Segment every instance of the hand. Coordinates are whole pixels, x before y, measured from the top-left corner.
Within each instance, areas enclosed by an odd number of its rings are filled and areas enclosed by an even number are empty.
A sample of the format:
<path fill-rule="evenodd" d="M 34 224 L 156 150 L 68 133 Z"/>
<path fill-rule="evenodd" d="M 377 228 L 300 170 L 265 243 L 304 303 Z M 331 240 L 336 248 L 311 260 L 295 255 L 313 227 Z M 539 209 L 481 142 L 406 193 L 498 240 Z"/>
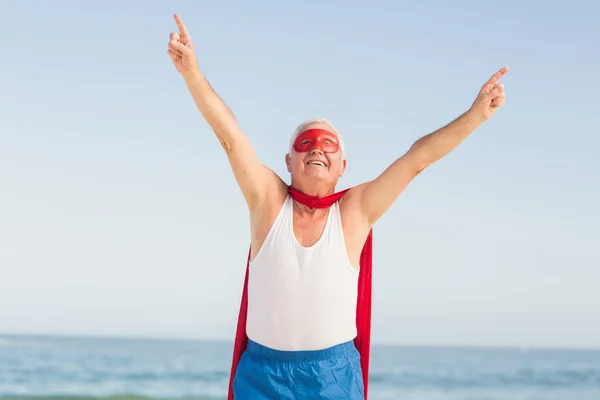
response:
<path fill-rule="evenodd" d="M 497 83 L 504 74 L 508 71 L 508 67 L 503 67 L 490 78 L 482 87 L 470 110 L 471 113 L 478 116 L 483 121 L 489 119 L 505 102 L 505 94 L 503 85 Z"/>
<path fill-rule="evenodd" d="M 190 73 L 195 73 L 198 69 L 198 63 L 193 48 L 192 41 L 183 22 L 179 16 L 175 13 L 174 18 L 179 29 L 179 34 L 174 32 L 170 32 L 170 41 L 168 45 L 168 53 L 172 60 L 178 72 L 184 76 Z"/>

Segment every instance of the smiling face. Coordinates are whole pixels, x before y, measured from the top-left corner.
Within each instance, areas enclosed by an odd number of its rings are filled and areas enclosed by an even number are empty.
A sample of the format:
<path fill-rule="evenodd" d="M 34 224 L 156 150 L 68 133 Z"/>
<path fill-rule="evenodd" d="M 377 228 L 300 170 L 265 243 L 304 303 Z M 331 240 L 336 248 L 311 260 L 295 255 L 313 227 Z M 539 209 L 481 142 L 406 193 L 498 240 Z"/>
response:
<path fill-rule="evenodd" d="M 292 183 L 301 183 L 303 187 L 320 186 L 324 185 L 335 187 L 339 179 L 342 175 L 345 169 L 346 162 L 343 156 L 343 152 L 339 137 L 329 124 L 321 123 L 314 123 L 303 127 L 293 142 L 290 154 L 286 155 L 286 162 L 288 169 L 292 176 Z"/>

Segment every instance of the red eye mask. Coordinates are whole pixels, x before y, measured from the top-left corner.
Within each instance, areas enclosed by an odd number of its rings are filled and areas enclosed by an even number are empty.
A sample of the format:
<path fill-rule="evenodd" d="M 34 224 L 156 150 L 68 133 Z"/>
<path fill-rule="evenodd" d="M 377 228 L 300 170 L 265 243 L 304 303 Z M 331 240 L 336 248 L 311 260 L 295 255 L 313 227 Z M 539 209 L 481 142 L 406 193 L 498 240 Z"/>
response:
<path fill-rule="evenodd" d="M 309 129 L 300 134 L 296 139 L 293 147 L 296 152 L 307 152 L 313 150 L 314 148 L 318 148 L 326 153 L 336 153 L 339 149 L 339 143 L 337 137 L 332 133 L 326 130 L 320 129 Z"/>

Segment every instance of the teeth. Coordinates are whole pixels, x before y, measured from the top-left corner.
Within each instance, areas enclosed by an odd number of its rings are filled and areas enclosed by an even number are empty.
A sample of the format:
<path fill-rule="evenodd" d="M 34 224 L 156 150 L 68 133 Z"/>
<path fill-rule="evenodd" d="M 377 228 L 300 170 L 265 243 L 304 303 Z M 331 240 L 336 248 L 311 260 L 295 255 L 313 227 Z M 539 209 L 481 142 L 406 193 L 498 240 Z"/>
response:
<path fill-rule="evenodd" d="M 312 164 L 321 166 L 325 166 L 323 165 L 325 164 L 319 161 L 309 161 L 308 164 Z"/>

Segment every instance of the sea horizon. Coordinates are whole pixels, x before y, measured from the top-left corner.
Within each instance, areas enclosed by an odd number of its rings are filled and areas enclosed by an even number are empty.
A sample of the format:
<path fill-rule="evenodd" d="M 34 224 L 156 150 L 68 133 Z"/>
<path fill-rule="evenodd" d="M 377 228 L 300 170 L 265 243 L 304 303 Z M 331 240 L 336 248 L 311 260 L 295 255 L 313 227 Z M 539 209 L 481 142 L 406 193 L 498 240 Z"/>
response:
<path fill-rule="evenodd" d="M 0 331 L 0 346 L 3 338 L 53 339 L 112 340 L 125 341 L 129 340 L 134 341 L 190 342 L 210 343 L 233 346 L 233 339 L 202 337 L 176 336 L 166 336 L 107 334 L 71 333 L 50 333 L 6 332 Z M 586 346 L 566 345 L 522 344 L 523 345 L 497 343 L 483 344 L 455 343 L 422 343 L 400 342 L 393 343 L 389 342 L 378 342 L 372 341 L 370 346 L 383 348 L 388 347 L 398 348 L 463 349 L 502 350 L 521 350 L 530 351 L 539 350 L 562 351 L 583 351 L 600 352 L 600 346 Z"/>

